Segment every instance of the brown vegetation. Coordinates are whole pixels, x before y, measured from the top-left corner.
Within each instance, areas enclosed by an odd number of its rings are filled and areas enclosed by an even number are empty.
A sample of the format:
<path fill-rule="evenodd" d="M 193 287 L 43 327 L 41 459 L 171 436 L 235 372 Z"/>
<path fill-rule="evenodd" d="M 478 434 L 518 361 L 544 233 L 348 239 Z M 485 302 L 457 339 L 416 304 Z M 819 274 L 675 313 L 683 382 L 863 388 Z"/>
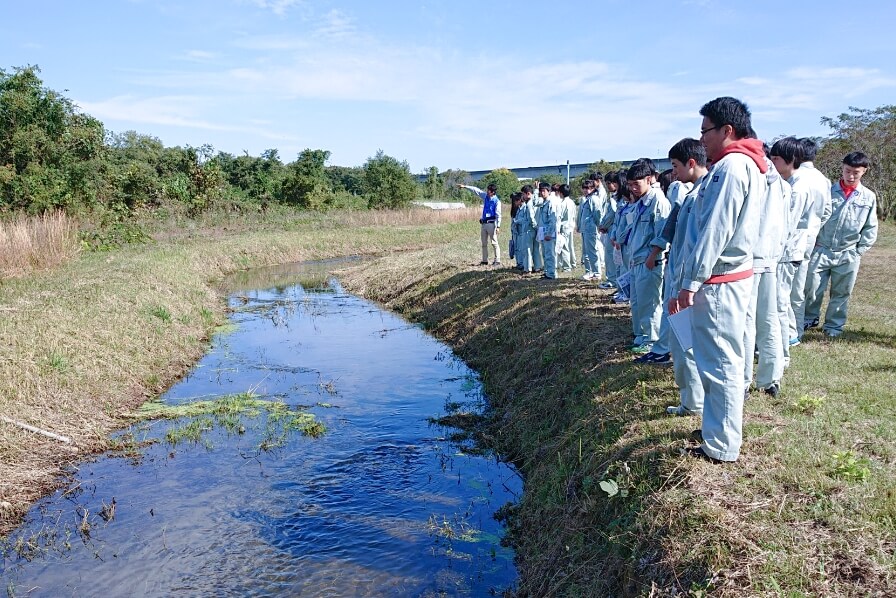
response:
<path fill-rule="evenodd" d="M 0 279 L 25 275 L 37 270 L 51 268 L 76 255 L 78 248 L 78 223 L 60 211 L 46 213 L 40 216 L 17 215 L 6 221 L 0 219 Z"/>

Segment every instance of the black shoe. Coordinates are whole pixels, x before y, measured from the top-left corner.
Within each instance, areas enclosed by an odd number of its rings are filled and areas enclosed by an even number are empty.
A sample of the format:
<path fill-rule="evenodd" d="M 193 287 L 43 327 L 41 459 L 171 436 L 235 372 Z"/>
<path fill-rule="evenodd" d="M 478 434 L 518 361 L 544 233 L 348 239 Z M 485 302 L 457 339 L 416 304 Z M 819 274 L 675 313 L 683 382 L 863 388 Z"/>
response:
<path fill-rule="evenodd" d="M 777 382 L 762 390 L 763 392 L 769 395 L 773 398 L 777 398 L 780 392 L 780 386 Z"/>
<path fill-rule="evenodd" d="M 691 432 L 690 439 L 695 442 L 702 444 L 704 440 L 703 441 L 702 430 L 700 429 L 696 429 Z"/>
<path fill-rule="evenodd" d="M 660 365 L 667 364 L 671 363 L 671 357 L 670 353 L 661 354 L 653 353 L 651 359 L 648 360 L 648 363 Z"/>
<path fill-rule="evenodd" d="M 804 331 L 813 328 L 817 327 L 819 323 L 819 318 L 815 318 L 810 321 L 805 323 L 804 324 Z"/>
<path fill-rule="evenodd" d="M 485 261 L 482 261 L 478 264 L 481 265 L 488 265 L 489 262 Z"/>
<path fill-rule="evenodd" d="M 652 352 L 648 352 L 635 358 L 633 361 L 636 363 L 647 363 L 651 362 L 653 358 L 658 356 L 658 354 Z"/>
<path fill-rule="evenodd" d="M 704 451 L 702 447 L 690 447 L 686 449 L 686 454 L 689 456 L 707 461 L 714 464 L 720 464 L 724 462 L 714 458 L 709 455 Z"/>

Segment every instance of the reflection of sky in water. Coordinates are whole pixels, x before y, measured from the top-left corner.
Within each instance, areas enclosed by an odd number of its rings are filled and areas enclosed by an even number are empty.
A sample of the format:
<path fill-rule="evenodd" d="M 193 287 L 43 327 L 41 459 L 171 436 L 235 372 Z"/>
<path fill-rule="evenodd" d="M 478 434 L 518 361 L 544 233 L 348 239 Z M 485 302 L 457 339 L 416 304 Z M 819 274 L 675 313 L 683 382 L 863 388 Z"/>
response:
<path fill-rule="evenodd" d="M 428 425 L 426 418 L 443 414 L 446 400 L 479 404 L 478 386 L 471 372 L 439 343 L 397 317 L 334 287 L 309 291 L 277 282 L 281 286 L 264 291 L 239 291 L 230 299 L 236 331 L 215 338 L 212 350 L 191 373 L 164 396 L 172 403 L 254 389 L 257 394 L 309 407 L 326 425 L 329 432 L 318 440 L 291 435 L 284 447 L 263 453 L 257 448 L 265 426 L 264 417 L 247 421 L 245 435 L 231 435 L 218 428 L 207 435 L 212 447 L 159 444 L 144 450 L 145 457 L 136 465 L 123 458 L 105 458 L 80 466 L 71 490 L 40 503 L 16 537 L 51 539 L 32 562 L 6 557 L 1 580 L 19 595 L 193 595 L 200 594 L 348 596 L 484 595 L 512 584 L 515 576 L 511 553 L 498 544 L 502 529 L 491 514 L 521 490 L 518 476 L 492 458 L 469 456 L 441 438 L 444 430 Z M 135 428 L 136 438 L 161 438 L 174 422 L 155 422 Z M 117 504 L 114 522 L 106 523 L 97 516 L 114 495 Z M 92 526 L 89 540 L 77 533 L 85 508 Z"/>

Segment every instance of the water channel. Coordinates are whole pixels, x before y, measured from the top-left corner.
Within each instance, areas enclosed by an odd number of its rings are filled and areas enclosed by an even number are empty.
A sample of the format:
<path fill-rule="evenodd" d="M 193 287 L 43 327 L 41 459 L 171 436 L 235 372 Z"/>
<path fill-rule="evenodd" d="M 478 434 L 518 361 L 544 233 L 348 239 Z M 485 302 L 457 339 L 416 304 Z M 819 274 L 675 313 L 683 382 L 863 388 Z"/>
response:
<path fill-rule="evenodd" d="M 304 596 L 489 596 L 514 585 L 513 553 L 499 543 L 504 530 L 492 514 L 519 496 L 522 482 L 511 468 L 454 438 L 455 431 L 430 421 L 455 411 L 482 409 L 483 399 L 477 377 L 444 346 L 417 327 L 365 300 L 346 294 L 328 274 L 335 264 L 320 262 L 254 271 L 228 282 L 232 328 L 215 336 L 210 353 L 161 399 L 173 406 L 249 391 L 256 397 L 312 413 L 326 430 L 319 438 L 284 429 L 268 411 L 240 415 L 236 425 L 206 425 L 197 440 L 176 436 L 197 418 L 144 421 L 119 434 L 124 446 L 139 445 L 139 452 L 128 451 L 80 464 L 69 485 L 34 507 L 21 527 L 6 542 L 0 567 L 1 587 L 11 596 L 299 595 Z"/>

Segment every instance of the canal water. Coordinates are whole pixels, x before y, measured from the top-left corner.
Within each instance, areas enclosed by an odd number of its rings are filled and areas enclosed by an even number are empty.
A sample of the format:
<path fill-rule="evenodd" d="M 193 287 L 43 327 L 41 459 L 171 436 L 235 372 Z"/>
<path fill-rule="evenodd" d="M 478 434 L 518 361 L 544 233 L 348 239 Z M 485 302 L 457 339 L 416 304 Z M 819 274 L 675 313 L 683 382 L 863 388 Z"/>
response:
<path fill-rule="evenodd" d="M 280 426 L 266 410 L 244 413 L 230 426 L 196 417 L 138 423 L 118 436 L 125 451 L 79 465 L 69 485 L 36 506 L 4 546 L 0 580 L 10 596 L 167 596 L 171 595 L 406 596 L 499 596 L 516 578 L 512 552 L 500 545 L 503 529 L 493 516 L 499 508 L 519 497 L 522 483 L 513 469 L 457 438 L 457 431 L 432 422 L 442 416 L 485 408 L 478 377 L 426 332 L 371 303 L 345 293 L 327 273 L 336 265 L 320 262 L 255 271 L 229 281 L 230 326 L 215 336 L 210 353 L 162 398 L 165 404 L 178 405 L 250 391 L 255 397 L 312 413 L 327 431 L 316 437 Z M 181 434 L 188 429 L 200 429 L 198 437 Z"/>

